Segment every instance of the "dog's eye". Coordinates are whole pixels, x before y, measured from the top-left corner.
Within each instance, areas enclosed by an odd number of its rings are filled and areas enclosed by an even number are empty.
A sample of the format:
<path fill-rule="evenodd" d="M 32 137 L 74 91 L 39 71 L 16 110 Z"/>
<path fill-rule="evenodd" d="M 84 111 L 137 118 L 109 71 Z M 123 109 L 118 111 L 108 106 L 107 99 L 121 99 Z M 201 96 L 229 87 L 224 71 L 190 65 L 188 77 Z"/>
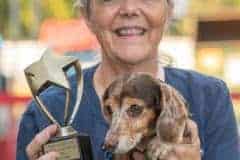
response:
<path fill-rule="evenodd" d="M 129 109 L 127 111 L 128 115 L 132 117 L 135 117 L 141 114 L 143 110 L 143 107 L 136 104 L 132 105 L 131 105 Z"/>
<path fill-rule="evenodd" d="M 105 106 L 105 107 L 107 114 L 111 115 L 113 112 L 110 106 L 111 105 L 109 105 Z"/>

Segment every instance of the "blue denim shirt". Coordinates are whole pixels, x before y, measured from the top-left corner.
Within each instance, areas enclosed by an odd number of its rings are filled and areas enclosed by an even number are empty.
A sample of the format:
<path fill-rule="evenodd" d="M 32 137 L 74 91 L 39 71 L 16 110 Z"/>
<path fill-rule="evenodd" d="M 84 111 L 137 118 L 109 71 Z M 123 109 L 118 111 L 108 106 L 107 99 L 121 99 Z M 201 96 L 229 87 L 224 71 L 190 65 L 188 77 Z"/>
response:
<path fill-rule="evenodd" d="M 223 81 L 191 71 L 177 69 L 175 68 L 165 68 L 165 73 L 166 83 L 171 85 L 181 92 L 190 105 L 191 118 L 196 122 L 198 126 L 202 152 L 202 160 L 239 160 L 239 142 L 237 130 L 236 120 L 234 116 L 231 100 L 228 89 Z M 112 156 L 111 153 L 105 152 L 101 149 L 107 129 L 109 127 L 101 113 L 100 102 L 93 85 L 93 77 L 96 67 L 94 67 L 84 71 L 84 90 L 82 99 L 78 113 L 72 125 L 79 132 L 83 132 L 89 134 L 90 136 L 95 160 L 110 160 Z M 31 102 L 22 117 L 19 130 L 17 142 L 17 160 L 27 160 L 25 148 L 38 132 L 45 128 L 49 124 L 46 118 L 39 110 L 34 102 Z M 51 87 L 42 94 L 41 98 L 55 118 L 62 123 L 65 100 L 65 93 L 62 89 Z M 70 80 L 73 89 L 71 93 L 71 107 L 76 100 L 76 80 L 73 76 Z"/>

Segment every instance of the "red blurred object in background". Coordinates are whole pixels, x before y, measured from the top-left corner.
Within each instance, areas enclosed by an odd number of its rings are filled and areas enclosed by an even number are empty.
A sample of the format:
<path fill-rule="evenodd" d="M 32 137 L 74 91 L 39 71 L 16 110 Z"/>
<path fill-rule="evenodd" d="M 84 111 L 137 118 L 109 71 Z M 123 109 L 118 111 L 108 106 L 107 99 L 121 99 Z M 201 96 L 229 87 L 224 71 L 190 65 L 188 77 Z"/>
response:
<path fill-rule="evenodd" d="M 63 52 L 76 51 L 80 51 L 88 49 L 95 49 L 99 47 L 98 43 L 94 35 L 88 28 L 84 20 L 80 18 L 78 19 L 65 20 L 61 20 L 51 19 L 45 20 L 41 26 L 39 36 L 39 41 L 45 44 L 47 44 L 48 47 L 52 48 L 58 52 L 65 53 Z"/>
<path fill-rule="evenodd" d="M 231 95 L 233 100 L 240 100 L 240 93 L 232 93 Z"/>
<path fill-rule="evenodd" d="M 16 152 L 16 142 L 18 125 L 22 112 L 25 110 L 27 103 L 30 99 L 30 97 L 17 97 L 1 92 L 0 93 L 0 143 L 0 150 L 1 160 L 13 160 L 17 158 L 15 158 Z"/>
<path fill-rule="evenodd" d="M 15 103 L 24 103 L 30 100 L 32 98 L 28 97 L 20 97 L 12 96 L 3 92 L 0 92 L 0 105 L 4 104 L 13 105 Z"/>

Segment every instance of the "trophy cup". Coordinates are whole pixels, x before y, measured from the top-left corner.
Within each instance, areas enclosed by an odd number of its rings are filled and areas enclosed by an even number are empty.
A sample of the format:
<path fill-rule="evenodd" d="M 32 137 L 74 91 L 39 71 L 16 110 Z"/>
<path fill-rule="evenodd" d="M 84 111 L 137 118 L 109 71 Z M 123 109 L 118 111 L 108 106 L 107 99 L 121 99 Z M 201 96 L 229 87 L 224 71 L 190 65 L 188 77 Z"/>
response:
<path fill-rule="evenodd" d="M 49 140 L 49 142 L 43 146 L 43 153 L 54 151 L 58 152 L 61 156 L 57 160 L 93 160 L 90 138 L 89 136 L 83 133 L 79 133 L 73 129 L 71 125 L 78 110 L 80 103 L 82 95 L 83 89 L 83 78 L 81 70 L 81 66 L 77 58 L 68 56 L 61 56 L 54 54 L 49 50 L 46 50 L 40 60 L 34 63 L 25 69 L 25 74 L 27 81 L 32 93 L 34 100 L 37 102 L 38 106 L 42 112 L 47 118 L 51 124 L 56 124 L 58 127 L 57 135 Z M 64 114 L 64 124 L 62 125 L 53 117 L 39 97 L 40 93 L 52 85 L 63 88 L 65 90 L 66 96 Z M 75 104 L 71 115 L 69 115 L 70 95 L 70 85 L 67 76 L 67 71 L 72 67 L 75 69 L 77 78 L 78 85 L 77 92 L 77 96 Z"/>

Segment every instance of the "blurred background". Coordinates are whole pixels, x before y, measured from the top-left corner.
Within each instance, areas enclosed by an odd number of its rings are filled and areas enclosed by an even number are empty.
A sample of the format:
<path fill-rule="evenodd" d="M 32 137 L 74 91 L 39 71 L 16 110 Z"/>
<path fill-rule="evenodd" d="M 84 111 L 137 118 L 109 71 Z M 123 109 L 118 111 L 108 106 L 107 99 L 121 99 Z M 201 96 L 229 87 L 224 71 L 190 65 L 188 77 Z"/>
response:
<path fill-rule="evenodd" d="M 34 61 L 38 60 L 45 49 L 49 47 L 53 49 L 59 54 L 72 55 L 78 57 L 84 68 L 88 67 L 99 62 L 99 46 L 94 36 L 88 29 L 78 11 L 73 9 L 73 1 L 69 0 L 0 0 L 0 151 L 1 159 L 7 160 L 11 160 L 15 159 L 15 151 L 16 137 L 18 125 L 21 115 L 26 108 L 31 96 L 23 74 L 23 69 Z M 230 89 L 234 105 L 235 114 L 240 125 L 240 21 L 240 0 L 207 0 L 203 1 L 195 0 L 175 0 L 175 10 L 171 25 L 165 35 L 162 42 L 159 46 L 159 53 L 165 53 L 159 60 L 162 63 L 175 67 L 194 70 L 223 79 L 227 84 Z"/>

